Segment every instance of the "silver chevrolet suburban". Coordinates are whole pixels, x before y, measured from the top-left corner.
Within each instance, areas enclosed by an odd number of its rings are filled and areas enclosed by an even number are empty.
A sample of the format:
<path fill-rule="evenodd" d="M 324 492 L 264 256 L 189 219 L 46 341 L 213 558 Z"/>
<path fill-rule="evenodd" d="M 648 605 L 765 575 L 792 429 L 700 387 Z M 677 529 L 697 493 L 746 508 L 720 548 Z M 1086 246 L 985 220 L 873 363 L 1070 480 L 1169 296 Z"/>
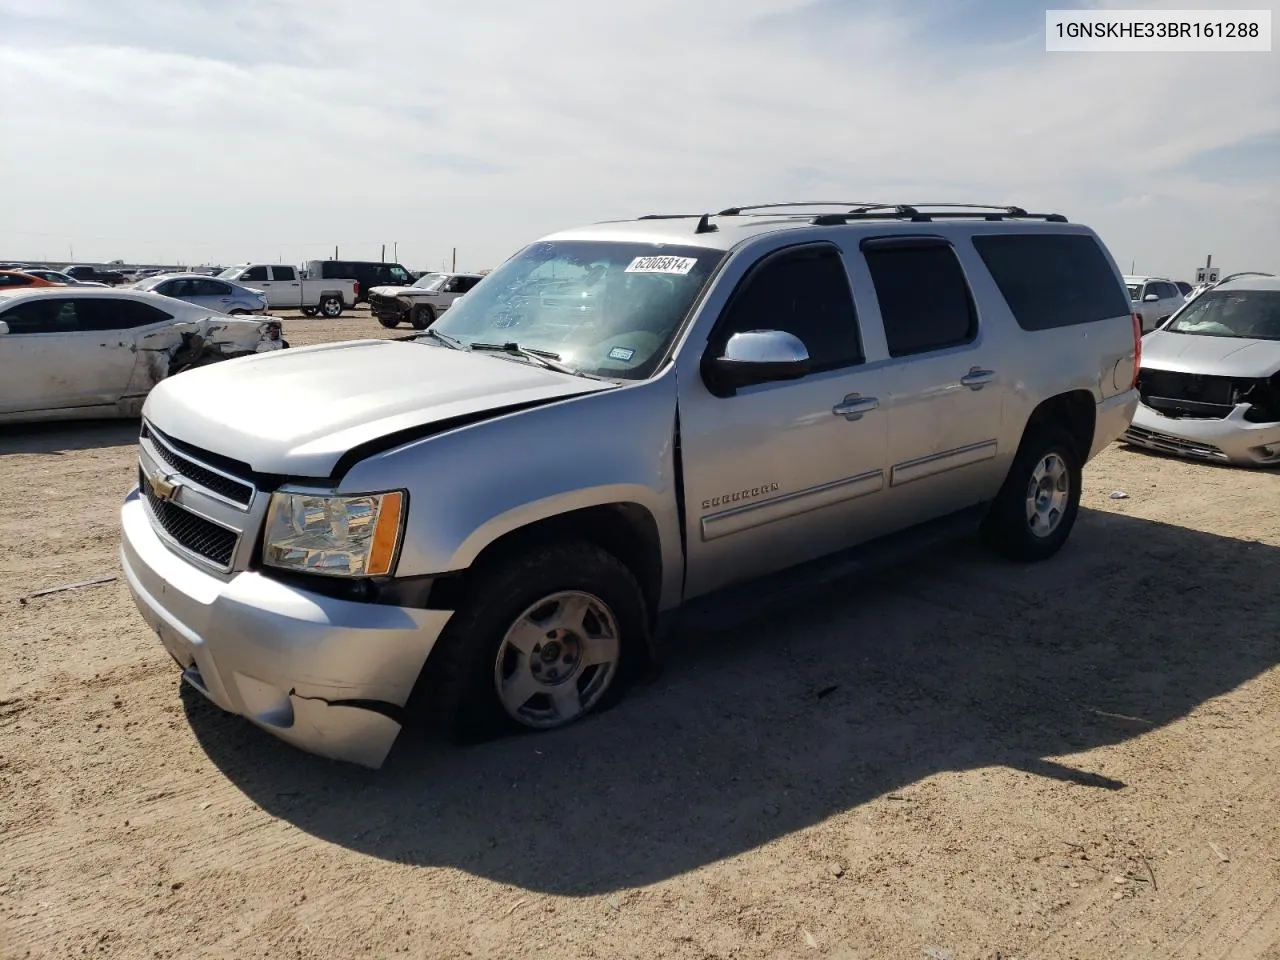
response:
<path fill-rule="evenodd" d="M 1008 206 L 834 204 L 777 204 L 598 224 L 545 237 L 512 256 L 427 330 L 401 339 L 336 343 L 223 362 L 164 381 L 150 394 L 142 416 L 138 485 L 122 506 L 124 573 L 140 610 L 190 684 L 218 705 L 309 751 L 377 768 L 408 718 L 424 712 L 463 741 L 511 728 L 559 728 L 620 695 L 677 608 L 835 560 L 855 548 L 874 553 L 949 517 L 973 518 L 991 547 L 1014 560 L 1043 560 L 1061 548 L 1076 521 L 1083 464 L 1126 431 L 1135 410 L 1139 333 L 1118 268 L 1090 228 Z"/>

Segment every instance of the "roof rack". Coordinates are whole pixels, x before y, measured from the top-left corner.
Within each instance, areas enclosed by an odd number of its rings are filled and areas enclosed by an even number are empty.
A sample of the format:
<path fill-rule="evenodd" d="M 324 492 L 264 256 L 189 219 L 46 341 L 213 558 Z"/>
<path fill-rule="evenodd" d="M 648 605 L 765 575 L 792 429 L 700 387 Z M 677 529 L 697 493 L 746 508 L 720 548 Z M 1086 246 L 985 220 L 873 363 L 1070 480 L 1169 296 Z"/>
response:
<path fill-rule="evenodd" d="M 979 216 L 986 221 L 1002 221 L 1008 219 L 1035 219 L 1058 223 L 1068 222 L 1064 215 L 1053 213 L 1032 213 L 1015 205 L 942 203 L 888 204 L 856 201 L 806 201 L 734 206 L 726 208 L 714 214 L 650 214 L 642 216 L 640 220 L 687 219 L 699 218 L 695 233 L 715 232 L 718 228 L 711 221 L 711 217 L 735 217 L 745 215 L 765 215 L 770 212 L 809 207 L 841 207 L 841 212 L 815 214 L 809 218 L 813 225 L 837 225 L 859 220 L 886 219 L 905 219 L 915 223 L 949 219 L 972 219 Z"/>

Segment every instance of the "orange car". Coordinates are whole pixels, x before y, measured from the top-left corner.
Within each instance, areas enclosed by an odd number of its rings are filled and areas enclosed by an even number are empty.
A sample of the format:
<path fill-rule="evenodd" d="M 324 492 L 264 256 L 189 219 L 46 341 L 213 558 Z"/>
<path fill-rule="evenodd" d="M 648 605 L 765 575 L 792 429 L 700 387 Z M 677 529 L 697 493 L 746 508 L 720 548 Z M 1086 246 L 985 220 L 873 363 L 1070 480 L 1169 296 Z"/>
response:
<path fill-rule="evenodd" d="M 58 284 L 23 272 L 10 270 L 0 270 L 0 289 L 6 289 L 26 287 L 48 287 L 63 286 L 63 284 Z"/>

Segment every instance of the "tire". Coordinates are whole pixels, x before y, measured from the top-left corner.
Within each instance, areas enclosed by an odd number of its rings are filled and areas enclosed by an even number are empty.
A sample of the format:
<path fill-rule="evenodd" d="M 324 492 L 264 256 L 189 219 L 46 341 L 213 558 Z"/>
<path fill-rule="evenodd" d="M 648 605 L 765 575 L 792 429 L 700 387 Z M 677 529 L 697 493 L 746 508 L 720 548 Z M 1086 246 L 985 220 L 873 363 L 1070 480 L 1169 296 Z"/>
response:
<path fill-rule="evenodd" d="M 1081 492 L 1082 460 L 1075 443 L 1065 430 L 1050 424 L 1032 424 L 1024 436 L 1005 482 L 984 522 L 982 531 L 985 541 L 994 552 L 1007 558 L 1024 562 L 1045 560 L 1057 553 L 1069 537 L 1077 517 Z M 1036 508 L 1031 508 L 1034 495 Z"/>
<path fill-rule="evenodd" d="M 228 312 L 228 316 L 242 316 L 246 315 L 247 311 L 239 308 L 234 308 Z"/>
<path fill-rule="evenodd" d="M 391 329 L 399 326 L 399 318 L 389 318 L 375 315 L 376 318 L 381 325 L 386 328 Z"/>
<path fill-rule="evenodd" d="M 634 576 L 616 557 L 587 542 L 571 541 L 535 547 L 476 571 L 476 577 L 437 643 L 420 679 L 410 708 L 458 743 L 476 743 L 517 730 L 561 728 L 615 703 L 643 660 L 648 641 L 649 620 L 643 594 Z M 576 603 L 587 611 L 574 619 L 591 646 L 557 626 L 557 619 Z M 499 691 L 504 683 L 509 687 L 519 680 L 524 693 L 508 696 L 506 706 Z M 600 664 L 584 665 L 582 654 L 590 650 L 603 659 Z M 536 644 L 524 653 L 513 641 Z"/>
<path fill-rule="evenodd" d="M 304 307 L 301 311 L 305 316 L 309 317 L 313 317 L 317 316 L 318 312 L 318 308 L 314 307 Z"/>
<path fill-rule="evenodd" d="M 322 298 L 318 309 L 320 314 L 327 318 L 334 318 L 338 317 L 342 314 L 344 307 L 342 299 L 335 295 L 330 295 Z"/>
<path fill-rule="evenodd" d="M 415 329 L 422 330 L 426 329 L 435 321 L 436 317 L 433 307 L 429 305 L 413 306 L 410 318 L 411 324 Z"/>

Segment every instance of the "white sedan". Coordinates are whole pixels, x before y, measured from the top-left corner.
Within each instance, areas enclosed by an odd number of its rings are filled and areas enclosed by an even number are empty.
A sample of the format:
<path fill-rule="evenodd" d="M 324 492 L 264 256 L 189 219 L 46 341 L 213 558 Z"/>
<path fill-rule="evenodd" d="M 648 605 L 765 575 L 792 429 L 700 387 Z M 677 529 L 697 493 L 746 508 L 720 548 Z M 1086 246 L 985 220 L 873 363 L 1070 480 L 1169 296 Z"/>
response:
<path fill-rule="evenodd" d="M 148 391 L 161 379 L 207 363 L 286 347 L 279 321 L 235 318 L 154 293 L 97 287 L 43 287 L 0 291 L 0 422 L 138 415 Z"/>

